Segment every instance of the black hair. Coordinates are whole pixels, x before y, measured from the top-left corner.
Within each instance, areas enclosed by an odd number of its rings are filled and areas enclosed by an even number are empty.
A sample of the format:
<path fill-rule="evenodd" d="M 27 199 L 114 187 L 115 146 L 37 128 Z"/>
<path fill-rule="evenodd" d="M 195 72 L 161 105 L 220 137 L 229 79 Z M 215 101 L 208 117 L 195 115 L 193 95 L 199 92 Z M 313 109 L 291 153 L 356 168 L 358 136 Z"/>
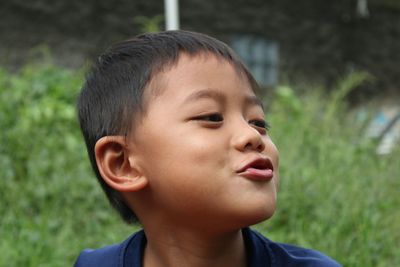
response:
<path fill-rule="evenodd" d="M 223 42 L 203 34 L 185 31 L 166 31 L 164 32 L 143 34 L 111 46 L 105 53 L 100 56 L 86 76 L 86 80 L 79 96 L 77 106 L 80 126 L 85 140 L 90 161 L 98 180 L 112 205 L 119 213 L 125 222 L 130 223 L 137 222 L 137 218 L 133 211 L 127 206 L 119 192 L 108 186 L 102 178 L 97 167 L 94 149 L 96 142 L 102 137 L 112 135 L 127 135 L 135 124 L 135 119 L 139 118 L 145 108 L 143 93 L 152 77 L 167 67 L 177 63 L 180 53 L 186 53 L 193 56 L 202 53 L 209 53 L 227 61 L 233 65 L 238 71 L 246 76 L 255 91 L 257 87 L 257 83 L 244 65 L 232 50 Z"/>

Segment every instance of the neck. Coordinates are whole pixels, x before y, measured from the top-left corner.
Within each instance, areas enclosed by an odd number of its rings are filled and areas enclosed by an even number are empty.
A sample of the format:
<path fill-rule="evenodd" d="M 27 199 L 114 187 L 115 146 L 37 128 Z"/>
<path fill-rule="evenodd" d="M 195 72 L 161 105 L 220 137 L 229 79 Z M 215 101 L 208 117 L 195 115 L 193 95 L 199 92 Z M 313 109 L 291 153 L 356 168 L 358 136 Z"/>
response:
<path fill-rule="evenodd" d="M 178 230 L 161 228 L 155 231 L 145 230 L 147 240 L 147 244 L 145 250 L 143 267 L 157 267 L 161 266 L 166 267 L 173 266 L 210 267 L 218 266 L 219 267 L 246 267 L 246 258 L 245 247 L 242 232 L 239 230 L 218 235 L 214 234 L 206 233 L 202 231 L 195 231 L 179 229 Z"/>

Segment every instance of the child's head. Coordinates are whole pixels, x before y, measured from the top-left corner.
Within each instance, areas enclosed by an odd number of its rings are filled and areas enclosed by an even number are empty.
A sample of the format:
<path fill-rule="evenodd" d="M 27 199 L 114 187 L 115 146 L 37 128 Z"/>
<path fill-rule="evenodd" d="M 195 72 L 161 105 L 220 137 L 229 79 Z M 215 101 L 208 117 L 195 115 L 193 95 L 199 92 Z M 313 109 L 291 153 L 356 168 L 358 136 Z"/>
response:
<path fill-rule="evenodd" d="M 278 157 L 276 150 L 266 133 L 263 110 L 254 93 L 257 89 L 257 84 L 246 68 L 230 48 L 222 42 L 202 34 L 182 31 L 171 31 L 153 34 L 145 34 L 115 45 L 102 55 L 89 74 L 78 101 L 79 119 L 93 169 L 109 200 L 127 223 L 136 221 L 135 211 L 157 207 L 179 216 L 179 211 L 190 209 L 200 216 L 216 214 L 206 212 L 213 205 L 220 208 L 220 214 L 244 210 L 248 205 L 253 206 L 259 218 L 271 216 L 275 206 Z M 139 197 L 128 196 L 135 191 Z M 266 208 L 260 207 L 259 202 L 265 203 Z M 271 172 L 275 168 L 273 179 Z M 143 203 L 137 204 L 139 198 Z"/>

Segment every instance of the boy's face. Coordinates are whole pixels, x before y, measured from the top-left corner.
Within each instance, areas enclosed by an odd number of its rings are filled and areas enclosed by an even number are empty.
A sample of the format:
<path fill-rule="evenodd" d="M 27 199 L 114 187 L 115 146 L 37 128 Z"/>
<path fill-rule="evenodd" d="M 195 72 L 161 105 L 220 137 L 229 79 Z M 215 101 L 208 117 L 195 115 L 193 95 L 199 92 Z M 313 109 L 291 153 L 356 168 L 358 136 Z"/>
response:
<path fill-rule="evenodd" d="M 191 57 L 183 53 L 176 65 L 155 76 L 146 92 L 148 106 L 142 121 L 138 123 L 130 139 L 139 165 L 148 182 L 146 205 L 152 205 L 157 215 L 164 223 L 171 222 L 177 226 L 181 225 L 219 229 L 238 228 L 256 223 L 270 217 L 275 209 L 278 178 L 278 153 L 276 148 L 262 126 L 264 115 L 263 109 L 258 103 L 246 77 L 238 72 L 231 64 L 210 54 L 205 54 Z"/>

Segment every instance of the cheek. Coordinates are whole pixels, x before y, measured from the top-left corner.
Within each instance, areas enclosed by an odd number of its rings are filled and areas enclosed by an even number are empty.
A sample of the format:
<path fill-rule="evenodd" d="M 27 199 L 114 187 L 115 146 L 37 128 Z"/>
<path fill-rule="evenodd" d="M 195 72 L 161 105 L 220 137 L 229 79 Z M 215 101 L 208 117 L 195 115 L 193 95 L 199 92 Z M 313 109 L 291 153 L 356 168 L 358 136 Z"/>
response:
<path fill-rule="evenodd" d="M 165 136 L 164 140 L 164 144 L 168 144 L 169 150 L 175 150 L 176 156 L 182 158 L 182 160 L 190 160 L 188 159 L 199 161 L 201 162 L 210 160 L 210 157 L 219 157 L 223 152 L 223 146 L 224 140 L 221 136 L 216 134 L 212 132 L 214 130 L 196 131 L 187 131 L 187 129 L 184 129 L 182 134 L 178 136 L 174 135 Z"/>
<path fill-rule="evenodd" d="M 279 152 L 277 148 L 271 139 L 266 139 L 268 140 L 265 140 L 266 147 L 264 153 L 270 157 L 272 161 L 272 163 L 274 167 L 274 177 L 276 189 L 277 191 L 279 188 L 280 177 L 279 172 Z"/>
<path fill-rule="evenodd" d="M 186 210 L 196 210 L 200 213 L 200 209 L 210 208 L 209 203 L 210 196 L 218 196 L 222 187 L 221 184 L 224 180 L 220 177 L 225 177 L 227 166 L 227 153 L 223 150 L 221 141 L 212 140 L 209 138 L 203 138 L 193 135 L 177 136 L 173 137 L 165 134 L 166 135 L 151 138 L 158 141 L 149 144 L 145 149 L 145 158 L 150 158 L 153 162 L 146 164 L 145 173 L 149 180 L 155 199 L 167 210 L 175 212 Z"/>
<path fill-rule="evenodd" d="M 275 167 L 277 171 L 279 168 L 279 152 L 277 148 L 270 138 L 268 138 L 264 140 L 264 141 L 266 145 L 265 148 L 264 153 L 270 157 L 274 166 Z"/>
<path fill-rule="evenodd" d="M 197 176 L 203 172 L 215 171 L 219 168 L 224 168 L 227 164 L 227 154 L 224 149 L 223 140 L 216 140 L 208 137 L 186 133 L 181 135 L 172 135 L 164 131 L 163 134 L 152 135 L 148 135 L 147 140 L 154 140 L 144 145 L 142 151 L 145 160 L 150 159 L 152 160 L 145 165 L 147 170 L 150 174 L 160 176 L 169 176 L 180 173 L 192 174 L 192 176 Z"/>
<path fill-rule="evenodd" d="M 187 140 L 182 148 L 181 153 L 183 160 L 190 160 L 198 165 L 208 166 L 211 165 L 215 165 L 220 167 L 224 166 L 226 155 L 225 151 L 221 142 L 222 141 L 212 141 L 206 138 L 199 139 L 189 140 Z"/>

